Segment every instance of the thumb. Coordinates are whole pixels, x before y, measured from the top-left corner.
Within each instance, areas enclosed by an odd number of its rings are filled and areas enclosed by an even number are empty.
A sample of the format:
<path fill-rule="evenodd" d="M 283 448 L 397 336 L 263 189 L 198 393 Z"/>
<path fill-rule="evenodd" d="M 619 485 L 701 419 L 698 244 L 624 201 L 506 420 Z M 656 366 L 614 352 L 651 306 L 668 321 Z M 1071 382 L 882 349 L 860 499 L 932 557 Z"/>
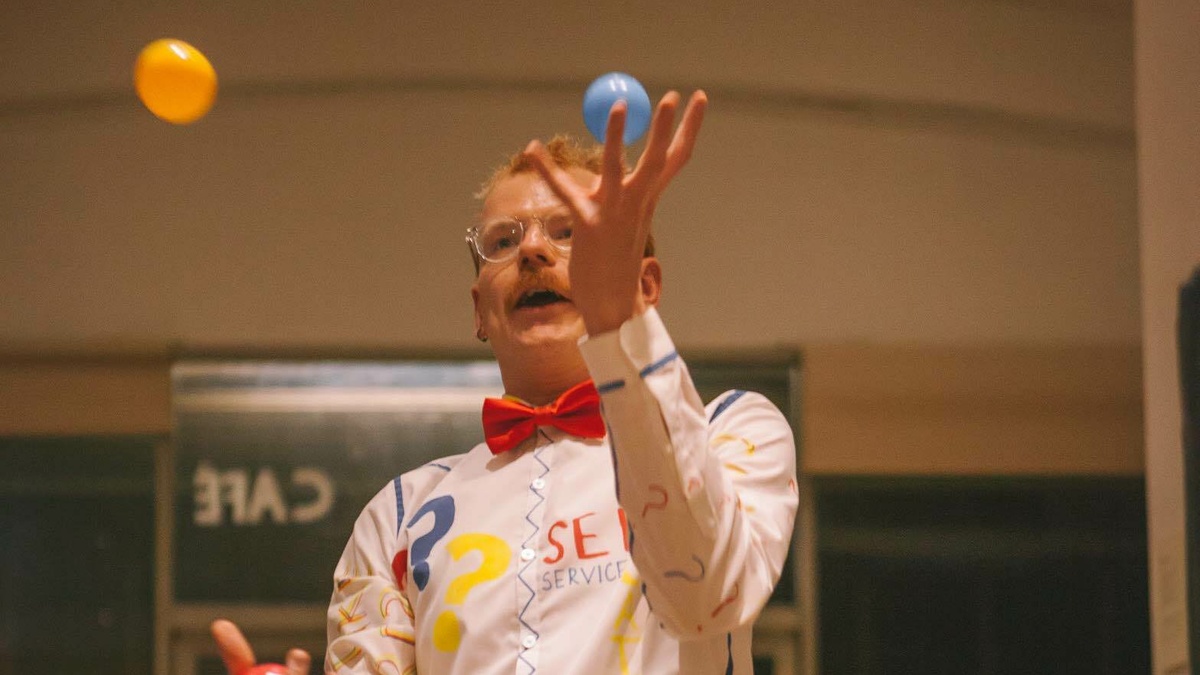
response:
<path fill-rule="evenodd" d="M 308 675 L 310 671 L 311 659 L 310 655 L 305 650 L 297 649 L 290 649 L 286 656 L 286 663 L 288 675 Z"/>

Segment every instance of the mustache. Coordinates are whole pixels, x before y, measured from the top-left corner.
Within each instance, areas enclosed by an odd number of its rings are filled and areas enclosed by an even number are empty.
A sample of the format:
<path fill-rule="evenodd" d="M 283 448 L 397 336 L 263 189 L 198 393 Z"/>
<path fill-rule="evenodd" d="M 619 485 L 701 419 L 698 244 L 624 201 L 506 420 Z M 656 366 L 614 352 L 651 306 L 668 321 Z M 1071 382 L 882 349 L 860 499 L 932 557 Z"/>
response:
<path fill-rule="evenodd" d="M 544 269 L 522 271 L 516 283 L 506 297 L 506 307 L 513 308 L 524 294 L 533 289 L 544 289 L 552 291 L 565 298 L 570 299 L 568 282 L 557 275 Z"/>

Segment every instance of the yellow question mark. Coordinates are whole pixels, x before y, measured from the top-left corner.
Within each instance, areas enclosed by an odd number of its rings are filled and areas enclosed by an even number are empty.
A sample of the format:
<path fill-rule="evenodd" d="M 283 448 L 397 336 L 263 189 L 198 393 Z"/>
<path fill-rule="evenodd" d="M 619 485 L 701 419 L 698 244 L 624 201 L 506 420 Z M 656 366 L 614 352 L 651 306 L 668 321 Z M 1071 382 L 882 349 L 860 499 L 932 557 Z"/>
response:
<path fill-rule="evenodd" d="M 447 544 L 446 549 L 454 560 L 460 560 L 468 551 L 477 550 L 482 554 L 483 560 L 477 569 L 456 578 L 449 585 L 445 599 L 447 605 L 462 605 L 471 589 L 480 584 L 500 577 L 506 571 L 512 555 L 510 547 L 501 539 L 492 535 L 480 533 L 470 533 L 458 536 Z M 433 643 L 436 648 L 445 652 L 451 652 L 457 649 L 461 640 L 461 626 L 457 617 L 452 610 L 445 610 L 436 618 L 433 630 Z"/>

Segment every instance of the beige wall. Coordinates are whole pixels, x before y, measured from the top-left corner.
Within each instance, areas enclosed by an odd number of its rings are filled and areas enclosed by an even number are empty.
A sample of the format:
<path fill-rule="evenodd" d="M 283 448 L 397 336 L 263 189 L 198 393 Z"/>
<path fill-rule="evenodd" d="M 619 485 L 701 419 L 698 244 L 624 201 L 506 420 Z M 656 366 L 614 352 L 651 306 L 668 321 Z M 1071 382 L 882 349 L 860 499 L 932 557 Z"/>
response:
<path fill-rule="evenodd" d="M 169 362 L 165 355 L 155 356 L 122 354 L 104 357 L 51 355 L 27 358 L 7 356 L 0 362 L 0 436 L 41 435 L 146 434 L 166 436 L 171 430 Z"/>
<path fill-rule="evenodd" d="M 411 4 L 368 2 L 333 9 L 287 2 L 118 5 L 94 1 L 10 4 L 0 41 L 0 358 L 9 398 L 63 412 L 49 385 L 80 356 L 124 355 L 132 372 L 179 352 L 346 352 L 448 349 L 484 353 L 472 337 L 467 289 L 471 273 L 460 234 L 473 213 L 469 195 L 490 166 L 531 137 L 583 129 L 578 110 L 585 83 L 608 69 L 630 70 L 657 95 L 669 86 L 709 88 L 713 103 L 699 152 L 659 209 L 658 236 L 667 271 L 664 314 L 684 349 L 808 348 L 809 468 L 828 471 L 1000 472 L 1140 471 L 1136 374 L 1130 374 L 1140 335 L 1130 6 L 1118 0 L 794 3 L 687 3 L 633 9 L 614 3 Z M 218 105 L 189 128 L 168 126 L 140 108 L 128 80 L 139 47 L 168 34 L 190 40 L 210 56 L 222 80 Z M 54 423 L 11 411 L 9 429 L 54 430 Z M 996 414 L 968 433 L 961 418 L 989 402 Z M 158 401 L 143 423 L 157 429 L 166 404 Z M 76 429 L 83 416 L 62 414 L 62 428 Z M 1057 412 L 1022 418 L 1041 401 Z M 998 453 L 978 433 L 1018 454 Z"/>
<path fill-rule="evenodd" d="M 863 475 L 898 474 L 976 476 L 995 475 L 1136 475 L 1143 470 L 1140 351 L 1134 347 L 929 347 L 865 345 L 813 345 L 805 349 L 802 468 L 810 474 Z"/>
<path fill-rule="evenodd" d="M 0 344 L 148 342 L 190 346 L 415 347 L 471 345 L 467 260 L 459 234 L 472 214 L 469 194 L 491 164 L 530 138 L 560 130 L 582 131 L 578 110 L 583 86 L 600 72 L 623 68 L 641 77 L 656 95 L 669 86 L 710 88 L 714 103 L 698 156 L 661 207 L 658 231 L 667 268 L 665 313 L 680 344 L 732 347 L 853 341 L 932 344 L 1136 344 L 1139 336 L 1129 7 L 1112 1 L 981 2 L 687 3 L 635 9 L 614 3 L 521 2 L 493 6 L 368 2 L 332 8 L 292 2 L 118 5 L 96 1 L 10 4 L 0 28 L 0 275 Z M 222 94 L 210 116 L 189 128 L 172 128 L 141 109 L 128 82 L 137 48 L 164 34 L 190 39 L 209 55 L 221 76 Z"/>
<path fill-rule="evenodd" d="M 1179 374 L 1176 345 L 1178 288 L 1200 263 L 1200 141 L 1200 55 L 1195 37 L 1200 33 L 1200 5 L 1159 0 L 1139 0 L 1136 4 L 1137 40 L 1137 114 L 1141 241 L 1142 305 L 1145 378 L 1145 446 L 1148 500 L 1154 673 L 1175 675 L 1193 672 L 1188 656 L 1187 571 Z"/>
<path fill-rule="evenodd" d="M 953 404 L 934 415 L 913 401 L 912 379 L 950 403 L 964 381 L 980 392 L 1008 392 L 990 426 L 1018 424 L 1004 410 L 1060 395 L 1063 367 L 1079 388 L 1100 380 L 1102 401 L 1127 403 L 1140 382 L 1127 376 L 1131 352 L 1140 341 L 1130 7 L 1118 0 L 940 2 L 696 3 L 633 9 L 613 3 L 424 4 L 360 3 L 335 9 L 291 3 L 117 4 L 97 1 L 11 4 L 0 32 L 0 271 L 0 349 L 25 375 L 6 374 L 12 398 L 25 400 L 30 381 L 47 391 L 55 356 L 121 352 L 155 358 L 181 351 L 474 350 L 467 293 L 471 273 L 460 236 L 473 211 L 469 195 L 490 166 L 532 136 L 583 129 L 577 108 L 588 80 L 612 68 L 633 72 L 657 95 L 669 87 L 708 87 L 714 102 L 697 157 L 661 206 L 657 230 L 668 275 L 663 313 L 684 348 L 808 347 L 813 378 L 811 467 L 864 471 L 873 466 L 954 472 L 1091 470 L 1101 456 L 1107 471 L 1140 471 L 1140 446 L 1126 441 L 1141 419 L 1122 407 L 1122 431 L 1090 455 L 1088 436 L 1068 431 L 1104 416 L 1075 400 L 1059 422 L 1023 420 L 1026 433 L 1001 436 L 1033 459 L 1001 462 L 951 429 L 962 409 Z M 168 35 L 188 39 L 208 53 L 222 80 L 218 105 L 190 128 L 167 126 L 139 107 L 129 82 L 134 55 L 149 40 Z M 860 443 L 894 423 L 910 425 L 899 447 Z M 872 386 L 882 387 L 904 413 L 874 408 Z M 1025 441 L 1042 423 L 1068 425 L 1038 444 Z M 1092 375 L 1086 364 L 1098 353 L 1116 354 L 1116 363 L 1092 364 L 1117 376 Z M 847 372 L 863 372 L 872 383 L 848 390 Z M 931 377 L 949 359 L 955 377 Z M 43 360 L 31 376 L 30 353 Z"/>

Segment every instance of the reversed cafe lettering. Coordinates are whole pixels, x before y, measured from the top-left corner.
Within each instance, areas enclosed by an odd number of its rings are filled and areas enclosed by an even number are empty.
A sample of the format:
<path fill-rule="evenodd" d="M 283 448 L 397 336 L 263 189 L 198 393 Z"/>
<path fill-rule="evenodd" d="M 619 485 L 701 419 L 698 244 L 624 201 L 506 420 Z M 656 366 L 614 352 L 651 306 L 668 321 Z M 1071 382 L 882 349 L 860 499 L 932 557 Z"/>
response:
<path fill-rule="evenodd" d="M 214 527 L 229 524 L 240 526 L 270 524 L 305 524 L 319 521 L 328 515 L 334 503 L 336 492 L 333 480 L 321 469 L 314 467 L 299 467 L 292 470 L 288 482 L 294 493 L 303 494 L 304 498 L 295 498 L 289 503 L 279 477 L 272 468 L 238 468 L 219 470 L 208 462 L 200 462 L 193 477 L 194 501 L 194 524 L 203 527 Z"/>

